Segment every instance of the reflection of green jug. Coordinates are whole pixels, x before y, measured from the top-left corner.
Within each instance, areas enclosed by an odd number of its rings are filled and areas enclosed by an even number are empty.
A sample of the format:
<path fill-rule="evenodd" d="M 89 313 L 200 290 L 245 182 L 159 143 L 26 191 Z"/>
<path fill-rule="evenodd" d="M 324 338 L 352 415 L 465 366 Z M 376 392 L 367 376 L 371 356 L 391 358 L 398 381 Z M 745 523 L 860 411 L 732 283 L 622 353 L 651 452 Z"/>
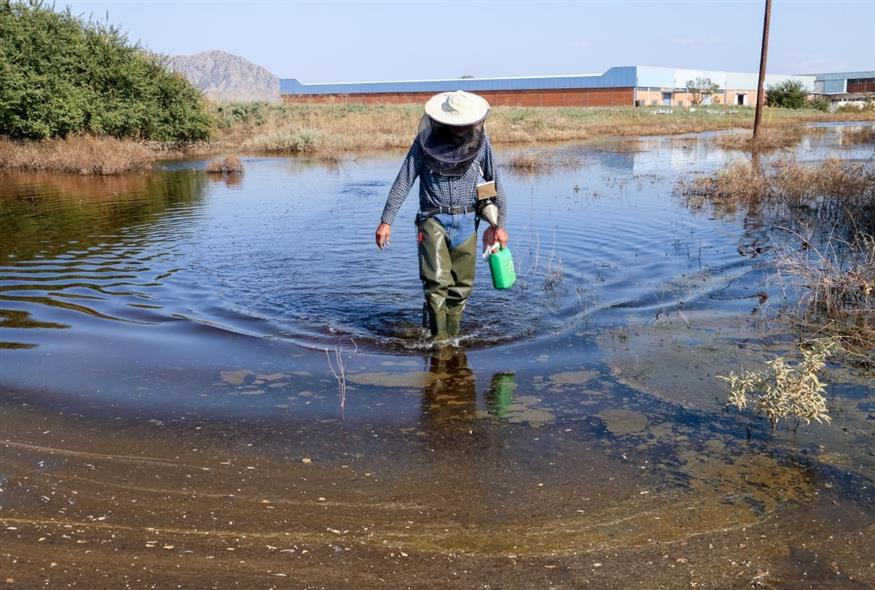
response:
<path fill-rule="evenodd" d="M 505 247 L 501 247 L 493 251 L 489 256 L 488 260 L 494 288 L 499 289 L 509 289 L 515 284 L 516 278 L 513 262 L 510 250 Z"/>
<path fill-rule="evenodd" d="M 493 375 L 487 397 L 487 410 L 489 414 L 498 417 L 503 417 L 508 407 L 513 401 L 513 395 L 516 388 L 515 373 L 499 373 Z"/>

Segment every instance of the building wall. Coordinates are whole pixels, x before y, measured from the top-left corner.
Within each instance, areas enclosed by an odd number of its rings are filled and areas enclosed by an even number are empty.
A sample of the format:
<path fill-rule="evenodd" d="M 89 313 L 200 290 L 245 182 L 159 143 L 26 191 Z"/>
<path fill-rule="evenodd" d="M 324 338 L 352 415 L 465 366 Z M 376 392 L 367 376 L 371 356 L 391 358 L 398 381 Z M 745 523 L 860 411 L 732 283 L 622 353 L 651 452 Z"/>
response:
<path fill-rule="evenodd" d="M 656 89 L 637 89 L 637 98 L 640 106 L 679 106 L 688 107 L 692 106 L 693 96 L 685 91 L 677 91 L 672 88 Z M 738 95 L 744 96 L 742 106 L 754 106 L 756 99 L 756 92 L 748 90 L 722 89 L 710 97 L 710 105 L 725 105 L 738 106 Z M 669 103 L 666 105 L 664 93 L 670 95 Z"/>
<path fill-rule="evenodd" d="M 494 106 L 524 106 L 528 107 L 551 106 L 633 106 L 633 88 L 597 88 L 591 89 L 488 91 L 476 91 Z M 386 93 L 359 93 L 320 95 L 303 95 L 286 94 L 282 96 L 284 103 L 376 103 L 380 104 L 411 103 L 422 104 L 435 93 L 429 92 L 408 92 L 400 93 L 388 92 Z"/>
<path fill-rule="evenodd" d="M 847 93 L 860 93 L 875 92 L 875 78 L 859 78 L 855 79 L 849 79 L 847 83 Z"/>

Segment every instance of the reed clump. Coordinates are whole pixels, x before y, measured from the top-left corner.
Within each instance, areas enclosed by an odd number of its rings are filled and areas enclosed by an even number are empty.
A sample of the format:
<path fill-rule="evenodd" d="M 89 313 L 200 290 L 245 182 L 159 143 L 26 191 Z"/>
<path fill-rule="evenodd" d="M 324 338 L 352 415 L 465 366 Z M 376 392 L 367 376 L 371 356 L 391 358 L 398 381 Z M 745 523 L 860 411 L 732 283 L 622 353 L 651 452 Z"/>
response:
<path fill-rule="evenodd" d="M 872 201 L 875 190 L 875 169 L 871 164 L 832 158 L 813 164 L 803 164 L 790 157 L 763 164 L 754 160 L 734 162 L 727 167 L 710 175 L 698 177 L 690 182 L 681 182 L 680 191 L 695 210 L 711 204 L 717 213 L 734 213 L 742 206 L 749 207 L 755 204 L 772 201 L 797 205 L 822 204 L 824 199 L 839 199 L 846 205 L 855 208 L 867 206 Z"/>
<path fill-rule="evenodd" d="M 804 247 L 792 250 L 785 249 L 776 254 L 775 261 L 782 287 L 795 293 L 796 305 L 794 320 L 805 333 L 816 333 L 840 342 L 844 351 L 851 359 L 864 366 L 875 367 L 875 236 L 863 233 L 856 236 L 849 242 L 835 238 L 820 247 L 813 246 L 810 240 L 804 240 Z"/>
<path fill-rule="evenodd" d="M 238 156 L 228 156 L 227 157 L 211 161 L 206 168 L 206 172 L 211 174 L 230 175 L 238 175 L 244 173 L 244 167 Z"/>
<path fill-rule="evenodd" d="M 690 206 L 696 209 L 709 207 L 718 215 L 756 212 L 757 217 L 772 237 L 791 235 L 790 243 L 782 244 L 780 239 L 775 239 L 771 254 L 775 275 L 787 300 L 795 304 L 788 308 L 788 319 L 799 327 L 803 333 L 829 336 L 839 342 L 847 355 L 864 365 L 875 366 L 875 165 L 870 162 L 845 161 L 833 158 L 816 163 L 803 164 L 791 159 L 781 159 L 761 165 L 753 161 L 733 163 L 723 170 L 682 185 L 682 191 Z M 803 228 L 810 224 L 807 234 Z"/>
<path fill-rule="evenodd" d="M 869 126 L 856 129 L 845 130 L 842 135 L 842 145 L 854 145 L 875 143 L 875 127 Z"/>
<path fill-rule="evenodd" d="M 531 172 L 542 171 L 550 167 L 550 163 L 548 157 L 541 151 L 527 150 L 527 151 L 515 153 L 506 158 L 503 164 L 506 167 L 516 171 L 527 172 Z"/>
<path fill-rule="evenodd" d="M 770 151 L 782 148 L 794 146 L 800 143 L 805 136 L 825 132 L 825 127 L 806 127 L 798 125 L 764 128 L 754 140 L 752 133 L 735 133 L 721 136 L 717 138 L 717 143 L 721 148 L 735 150 L 751 152 L 755 151 L 759 152 Z"/>
<path fill-rule="evenodd" d="M 38 141 L 20 141 L 0 140 L 0 169 L 22 169 L 40 171 L 57 171 L 85 175 L 112 175 L 130 172 L 137 172 L 150 169 L 158 153 L 140 142 L 118 139 L 111 137 L 96 137 L 88 135 Z"/>

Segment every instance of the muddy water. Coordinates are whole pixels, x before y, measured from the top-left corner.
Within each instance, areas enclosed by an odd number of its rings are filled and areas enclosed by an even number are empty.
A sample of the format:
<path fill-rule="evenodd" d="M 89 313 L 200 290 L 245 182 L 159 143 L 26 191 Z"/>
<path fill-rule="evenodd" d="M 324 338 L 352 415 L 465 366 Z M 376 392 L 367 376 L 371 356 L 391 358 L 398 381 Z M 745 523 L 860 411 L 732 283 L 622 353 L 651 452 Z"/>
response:
<path fill-rule="evenodd" d="M 401 154 L 350 158 L 337 167 L 284 159 L 244 158 L 246 174 L 230 182 L 205 176 L 200 162 L 171 163 L 155 174 L 104 180 L 18 174 L 2 176 L 0 201 L 0 575 L 19 587 L 267 587 L 716 588 L 867 588 L 875 586 L 875 508 L 873 504 L 875 397 L 867 376 L 852 367 L 832 366 L 830 396 L 833 424 L 772 433 L 763 421 L 723 409 L 725 393 L 714 374 L 755 365 L 787 349 L 791 339 L 761 296 L 780 298 L 766 278 L 772 237 L 756 212 L 721 214 L 692 210 L 672 192 L 678 180 L 745 156 L 717 149 L 713 135 L 613 140 L 551 148 L 559 165 L 532 176 L 503 169 L 510 200 L 510 239 L 521 282 L 511 292 L 494 292 L 482 264 L 460 346 L 433 351 L 421 333 L 411 196 L 399 215 L 390 249 L 380 254 L 372 245 L 372 233 Z M 871 157 L 871 146 L 843 147 L 840 127 L 810 134 L 795 150 L 802 159 Z"/>

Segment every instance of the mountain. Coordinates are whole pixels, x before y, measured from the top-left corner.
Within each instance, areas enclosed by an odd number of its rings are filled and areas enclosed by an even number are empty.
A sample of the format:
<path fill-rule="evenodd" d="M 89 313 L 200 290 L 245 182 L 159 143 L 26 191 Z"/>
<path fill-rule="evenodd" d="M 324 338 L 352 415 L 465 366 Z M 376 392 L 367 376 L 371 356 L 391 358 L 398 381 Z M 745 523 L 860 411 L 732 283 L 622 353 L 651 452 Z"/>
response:
<path fill-rule="evenodd" d="M 265 101 L 280 102 L 279 79 L 266 69 L 238 56 L 218 50 L 211 50 L 187 56 L 169 56 L 166 61 L 168 69 L 181 75 L 203 91 L 210 98 L 217 101 Z"/>

